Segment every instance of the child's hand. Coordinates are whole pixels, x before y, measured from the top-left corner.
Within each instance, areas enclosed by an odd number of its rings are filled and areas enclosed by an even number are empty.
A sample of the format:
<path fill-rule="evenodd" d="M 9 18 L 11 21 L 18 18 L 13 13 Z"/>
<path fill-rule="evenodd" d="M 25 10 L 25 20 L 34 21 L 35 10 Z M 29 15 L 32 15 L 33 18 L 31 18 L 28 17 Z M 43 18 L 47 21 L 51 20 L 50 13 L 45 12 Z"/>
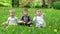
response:
<path fill-rule="evenodd" d="M 20 20 L 22 21 L 18 21 L 18 23 L 21 23 L 25 21 Z"/>
<path fill-rule="evenodd" d="M 2 22 L 2 26 L 7 26 L 8 24 L 4 22 L 3 24 Z"/>
<path fill-rule="evenodd" d="M 43 13 L 43 17 L 44 16 L 47 14 Z"/>
<path fill-rule="evenodd" d="M 28 24 L 32 23 L 30 22 L 26 23 Z"/>

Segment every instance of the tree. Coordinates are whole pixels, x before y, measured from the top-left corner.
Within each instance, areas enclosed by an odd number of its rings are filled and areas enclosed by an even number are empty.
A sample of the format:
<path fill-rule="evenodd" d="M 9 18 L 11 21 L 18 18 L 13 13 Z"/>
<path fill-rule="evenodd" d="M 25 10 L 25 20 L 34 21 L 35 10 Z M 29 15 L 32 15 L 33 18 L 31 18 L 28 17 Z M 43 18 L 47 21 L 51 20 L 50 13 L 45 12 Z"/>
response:
<path fill-rule="evenodd" d="M 47 6 L 45 2 L 45 0 L 42 0 L 42 7 L 46 8 Z"/>
<path fill-rule="evenodd" d="M 12 0 L 12 7 L 19 7 L 19 0 Z"/>
<path fill-rule="evenodd" d="M 48 3 L 51 4 L 54 2 L 59 1 L 60 1 L 60 0 L 48 0 Z"/>
<path fill-rule="evenodd" d="M 26 7 L 29 6 L 29 8 L 32 3 L 32 0 L 20 0 L 19 4 L 21 8 L 22 7 Z"/>

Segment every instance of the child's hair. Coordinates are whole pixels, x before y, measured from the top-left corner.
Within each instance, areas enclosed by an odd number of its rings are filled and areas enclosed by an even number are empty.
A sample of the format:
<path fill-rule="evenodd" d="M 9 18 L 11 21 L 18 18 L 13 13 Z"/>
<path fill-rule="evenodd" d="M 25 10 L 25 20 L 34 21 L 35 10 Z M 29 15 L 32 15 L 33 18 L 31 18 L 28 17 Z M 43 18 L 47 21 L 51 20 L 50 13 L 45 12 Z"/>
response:
<path fill-rule="evenodd" d="M 28 9 L 23 9 L 23 13 L 24 11 L 28 12 Z"/>
<path fill-rule="evenodd" d="M 14 9 L 10 9 L 9 12 L 15 12 L 15 10 Z"/>
<path fill-rule="evenodd" d="M 41 13 L 40 9 L 37 8 L 35 11 L 35 13 L 36 13 L 38 9 Z"/>
<path fill-rule="evenodd" d="M 36 12 L 39 12 L 41 13 L 40 9 L 37 8 L 35 11 L 35 15 L 36 17 Z M 37 11 L 37 10 L 38 10 L 39 11 Z"/>

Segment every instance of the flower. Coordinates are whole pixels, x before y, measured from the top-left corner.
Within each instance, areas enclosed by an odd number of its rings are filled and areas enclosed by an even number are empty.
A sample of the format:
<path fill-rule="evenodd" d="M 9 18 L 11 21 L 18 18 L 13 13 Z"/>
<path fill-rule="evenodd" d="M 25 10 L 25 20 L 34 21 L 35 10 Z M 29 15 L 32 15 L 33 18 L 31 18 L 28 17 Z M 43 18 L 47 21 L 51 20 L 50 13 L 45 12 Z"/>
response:
<path fill-rule="evenodd" d="M 24 25 L 26 22 L 23 22 Z"/>
<path fill-rule="evenodd" d="M 59 30 L 55 29 L 54 28 L 54 32 L 57 32 Z"/>

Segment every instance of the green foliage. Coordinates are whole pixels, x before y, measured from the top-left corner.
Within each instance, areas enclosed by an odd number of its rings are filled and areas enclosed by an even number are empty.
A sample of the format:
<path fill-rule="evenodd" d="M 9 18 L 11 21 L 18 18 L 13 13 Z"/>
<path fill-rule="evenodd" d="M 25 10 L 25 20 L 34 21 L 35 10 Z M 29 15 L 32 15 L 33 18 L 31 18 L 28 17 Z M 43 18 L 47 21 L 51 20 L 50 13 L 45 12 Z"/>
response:
<path fill-rule="evenodd" d="M 19 0 L 12 0 L 12 7 L 19 7 Z"/>
<path fill-rule="evenodd" d="M 11 0 L 0 0 L 0 6 L 5 7 L 11 7 Z"/>
<path fill-rule="evenodd" d="M 35 3 L 37 4 L 33 7 L 37 8 L 41 8 L 42 7 L 42 3 Z"/>
<path fill-rule="evenodd" d="M 30 5 L 26 5 L 23 7 L 27 8 L 31 8 L 31 6 Z"/>
<path fill-rule="evenodd" d="M 0 6 L 0 34 L 60 34 L 60 10 L 52 9 L 40 9 L 42 13 L 45 13 L 46 14 L 45 18 L 46 26 L 45 28 L 38 29 L 40 28 L 36 28 L 33 26 L 30 28 L 29 28 L 25 26 L 17 26 L 19 25 L 15 26 L 9 26 L 7 29 L 5 26 L 1 26 L 2 23 L 6 21 L 7 21 L 7 19 L 9 16 L 9 10 L 12 8 L 7 7 L 9 8 L 5 7 L 3 7 L 1 8 Z M 15 16 L 20 19 L 22 16 L 22 10 L 25 8 L 14 8 L 16 12 L 15 11 Z M 28 12 L 29 15 L 32 19 L 32 21 L 35 14 L 35 10 L 37 9 L 33 8 L 28 8 L 29 12 L 28 10 L 29 14 Z M 55 28 L 59 30 L 56 32 L 53 31 Z M 34 23 L 36 22 L 31 22 Z M 33 25 L 34 25 L 34 24 L 33 23 Z M 32 30 L 32 31 L 31 32 L 31 30 Z"/>
<path fill-rule="evenodd" d="M 22 6 L 23 8 L 23 6 L 27 8 L 32 8 L 30 7 L 35 8 L 41 8 L 42 4 L 42 1 L 40 0 L 41 1 L 35 0 L 31 0 L 30 3 L 25 3 L 23 2 L 28 2 L 25 0 L 20 0 L 20 3 L 23 3 Z M 24 4 L 25 4 L 25 5 L 24 6 Z M 21 6 L 21 5 L 20 4 L 20 6 Z"/>
<path fill-rule="evenodd" d="M 5 7 L 11 7 L 11 4 L 7 3 L 0 2 L 0 6 Z"/>
<path fill-rule="evenodd" d="M 60 9 L 60 1 L 56 2 L 55 2 L 52 4 L 53 8 L 58 9 Z"/>
<path fill-rule="evenodd" d="M 22 3 L 26 1 L 27 0 L 19 0 L 20 3 Z"/>

